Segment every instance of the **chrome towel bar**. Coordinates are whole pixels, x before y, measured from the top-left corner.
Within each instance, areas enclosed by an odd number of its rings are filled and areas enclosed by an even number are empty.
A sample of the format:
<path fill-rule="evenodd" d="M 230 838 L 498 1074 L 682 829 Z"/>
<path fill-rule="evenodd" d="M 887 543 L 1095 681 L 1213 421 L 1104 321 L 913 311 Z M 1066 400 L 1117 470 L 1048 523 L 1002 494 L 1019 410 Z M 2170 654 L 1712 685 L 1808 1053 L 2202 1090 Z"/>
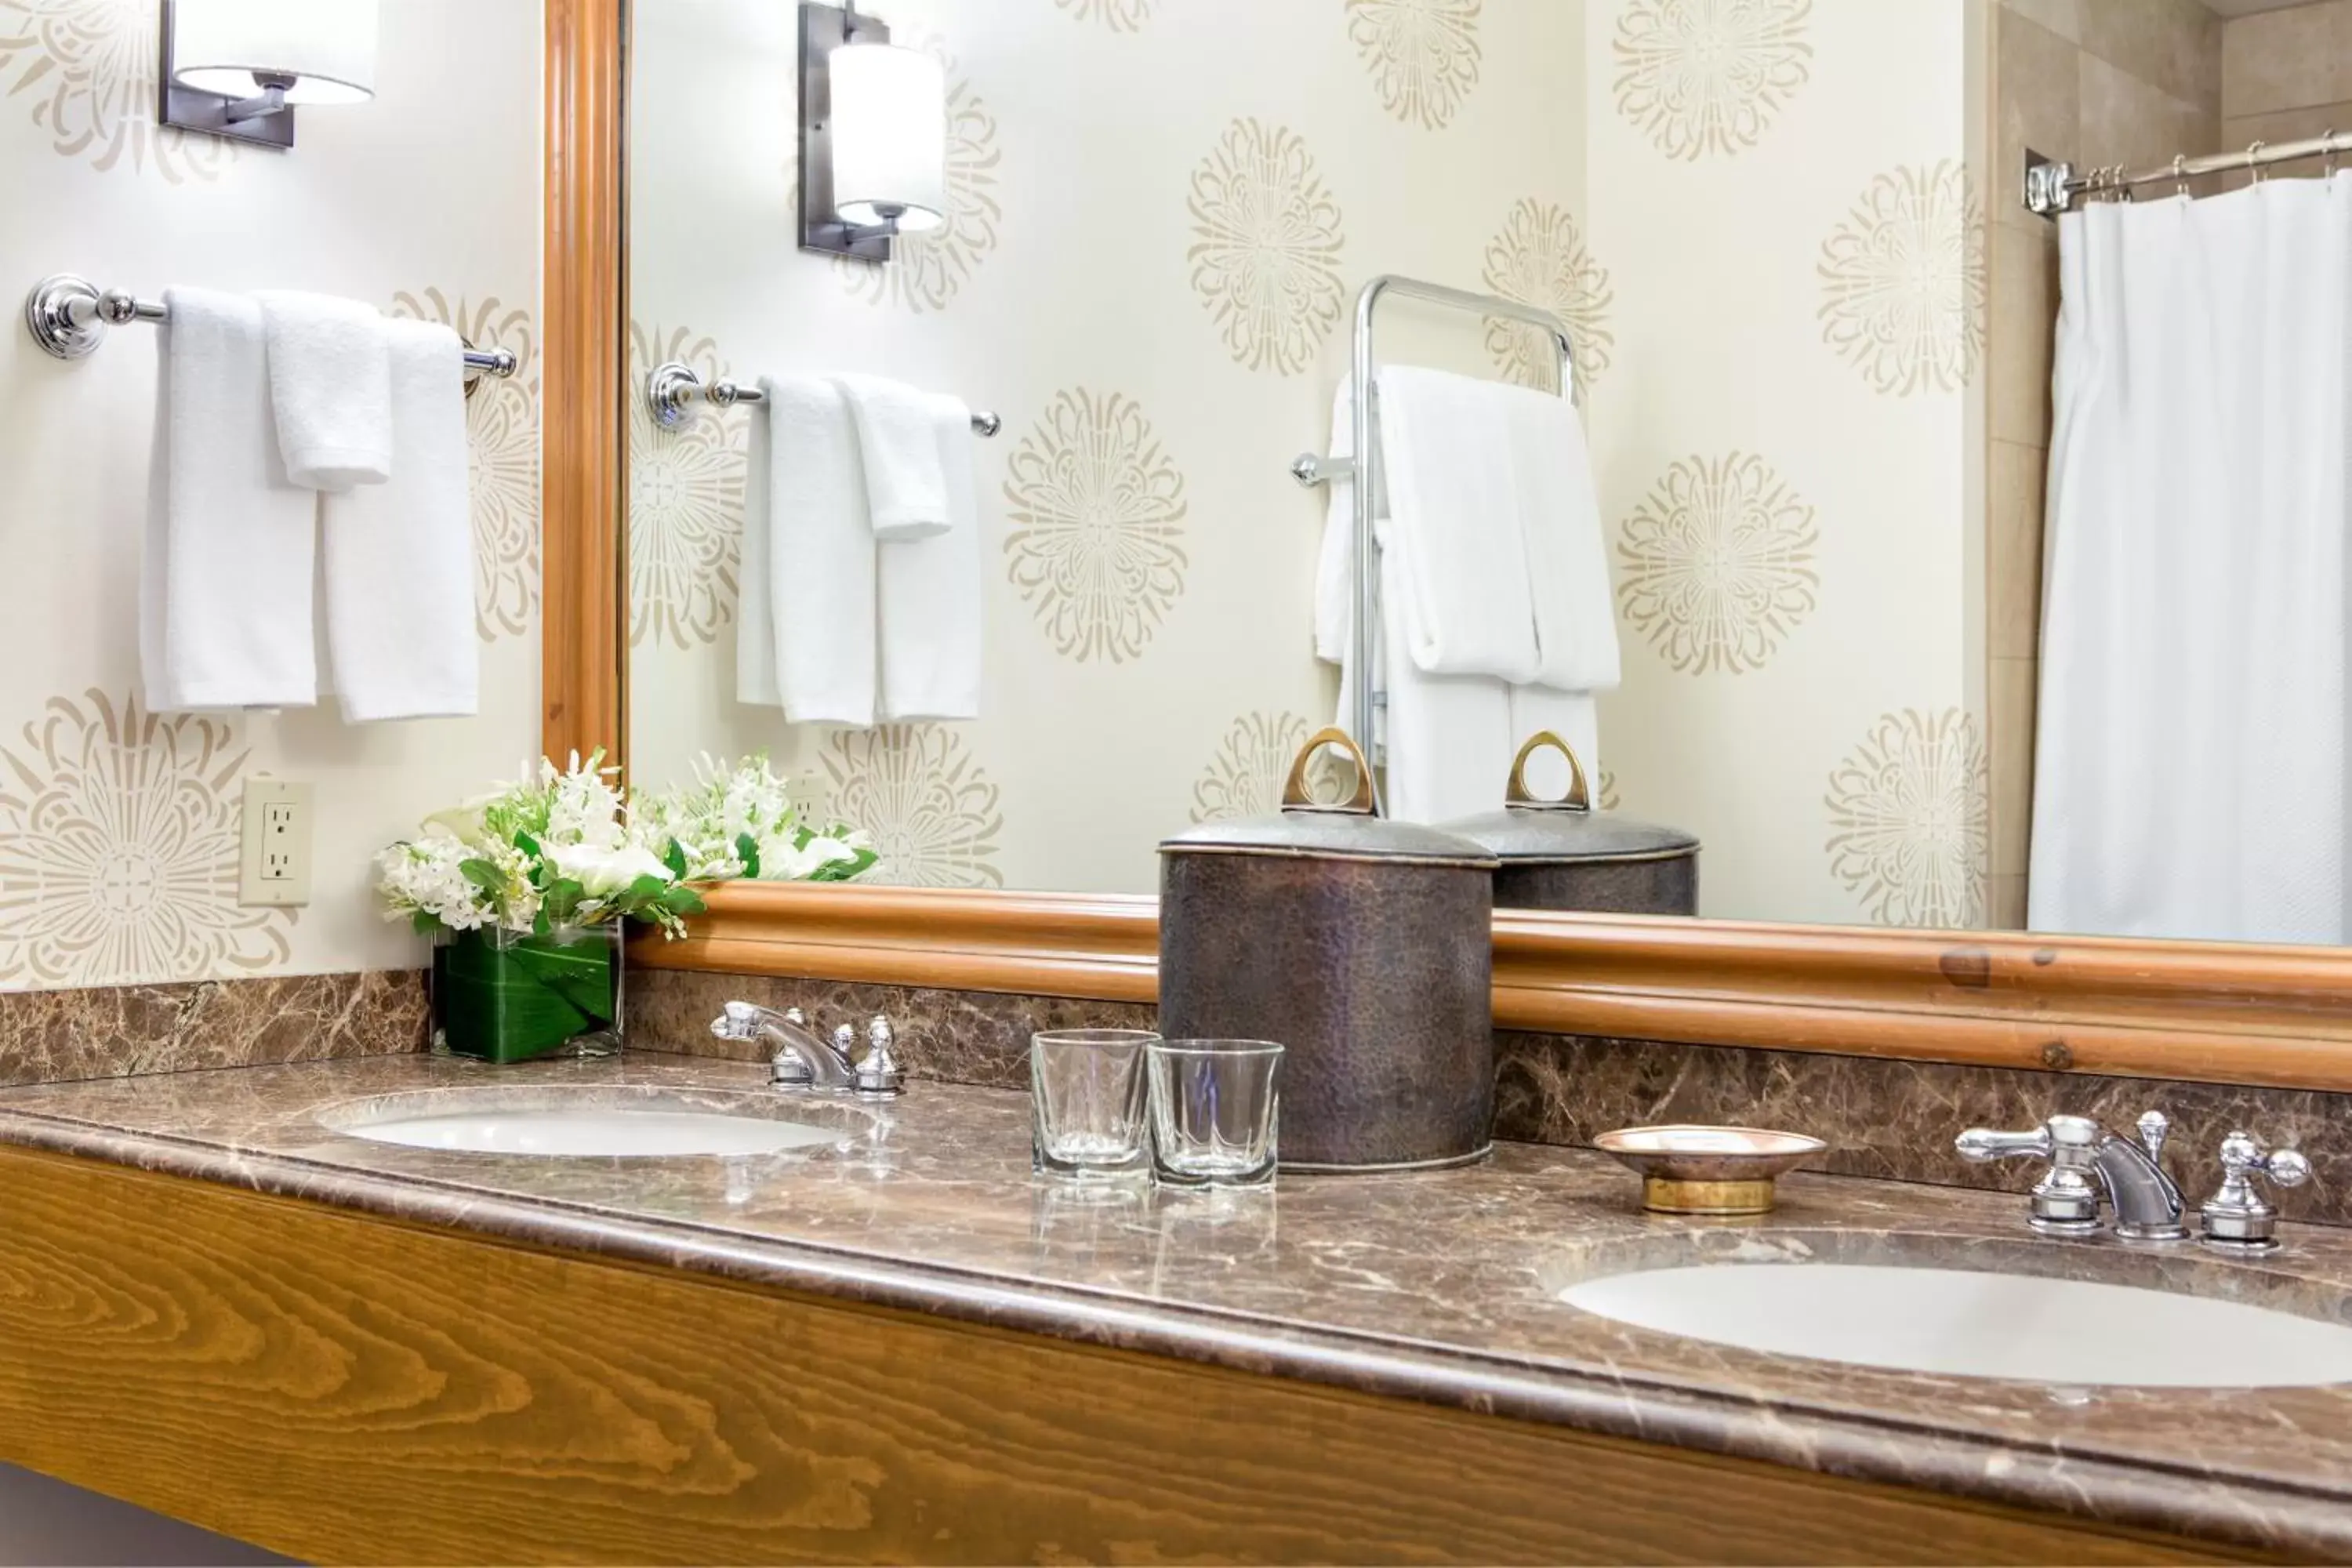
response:
<path fill-rule="evenodd" d="M 86 357 L 103 342 L 109 328 L 136 322 L 161 323 L 169 318 L 164 303 L 139 299 L 120 290 L 102 290 L 77 274 L 60 273 L 43 279 L 26 297 L 25 317 L 27 332 L 47 353 L 62 361 Z M 468 344 L 463 357 L 468 381 L 481 375 L 512 376 L 518 368 L 518 357 L 508 349 L 478 350 Z"/>
<path fill-rule="evenodd" d="M 707 385 L 699 372 L 680 362 L 668 362 L 649 372 L 646 386 L 646 402 L 657 425 L 666 429 L 676 429 L 691 419 L 698 403 L 722 408 L 740 404 L 758 404 L 766 401 L 761 387 L 724 378 Z M 1002 428 L 1001 417 L 992 412 L 974 410 L 970 416 L 973 433 L 983 437 L 994 437 Z"/>

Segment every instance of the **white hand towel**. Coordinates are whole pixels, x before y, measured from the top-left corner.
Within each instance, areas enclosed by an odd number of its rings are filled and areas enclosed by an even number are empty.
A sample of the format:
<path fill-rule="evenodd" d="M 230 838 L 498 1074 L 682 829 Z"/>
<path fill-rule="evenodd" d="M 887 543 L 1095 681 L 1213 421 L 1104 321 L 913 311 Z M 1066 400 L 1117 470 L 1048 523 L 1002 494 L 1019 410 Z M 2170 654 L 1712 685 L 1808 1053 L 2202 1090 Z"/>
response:
<path fill-rule="evenodd" d="M 1620 685 L 1621 654 L 1598 500 L 1583 429 L 1569 400 L 1511 386 L 1504 402 L 1511 447 L 1525 485 L 1522 514 L 1539 660 L 1536 682 L 1559 692 L 1584 696 Z"/>
<path fill-rule="evenodd" d="M 1379 372 L 1374 384 L 1389 522 L 1385 585 L 1395 584 L 1410 661 L 1429 675 L 1491 676 L 1511 683 L 1532 680 L 1540 668 L 1522 516 L 1523 483 L 1501 395 L 1513 390 L 1498 384 L 1414 367 L 1392 366 Z"/>
<path fill-rule="evenodd" d="M 846 401 L 835 386 L 821 379 L 762 378 L 769 427 L 769 606 L 775 658 L 775 686 L 787 721 L 869 727 L 875 722 L 877 675 L 876 618 L 877 544 L 867 526 L 866 497 L 854 423 Z"/>
<path fill-rule="evenodd" d="M 885 378 L 851 374 L 830 378 L 847 402 L 854 417 L 864 469 L 871 531 L 879 540 L 915 540 L 946 533 L 952 525 L 948 484 L 934 428 L 932 395 Z"/>
<path fill-rule="evenodd" d="M 882 714 L 892 721 L 977 719 L 982 660 L 982 575 L 977 494 L 969 407 L 953 396 L 933 395 L 928 399 L 934 444 L 943 473 L 949 528 L 935 538 L 883 542 L 877 548 Z"/>
<path fill-rule="evenodd" d="M 766 405 L 748 425 L 745 500 L 739 560 L 739 592 L 736 622 L 737 701 L 748 705 L 780 708 L 782 700 L 777 677 L 778 655 L 771 577 L 773 528 L 770 489 L 773 447 Z"/>
<path fill-rule="evenodd" d="M 271 403 L 287 473 L 293 483 L 328 491 L 385 482 L 392 471 L 394 437 L 390 362 L 384 316 L 361 301 L 300 292 L 264 291 L 257 295 L 264 321 Z"/>
<path fill-rule="evenodd" d="M 159 329 L 158 416 L 151 509 L 141 582 L 141 656 L 146 699 L 152 710 L 311 705 L 318 691 L 312 626 L 312 580 L 319 497 L 287 479 L 271 415 L 261 308 L 249 298 L 175 288 L 164 293 L 169 318 Z"/>
<path fill-rule="evenodd" d="M 1414 662 L 1432 674 L 1491 674 L 1507 680 L 1585 692 L 1613 688 L 1620 679 L 1619 651 L 1597 503 L 1580 426 L 1569 401 L 1544 392 L 1402 365 L 1381 372 L 1377 383 L 1388 505 L 1410 598 L 1404 607 Z"/>
<path fill-rule="evenodd" d="M 1383 726 L 1387 812 L 1394 819 L 1434 824 L 1498 808 L 1515 750 L 1509 687 L 1488 676 L 1435 676 L 1419 668 L 1405 650 L 1409 637 L 1402 606 L 1409 596 L 1391 552 L 1383 550 L 1381 596 L 1385 636 L 1381 661 L 1387 696 Z"/>
<path fill-rule="evenodd" d="M 474 714 L 478 710 L 479 645 L 475 622 L 468 454 L 461 342 L 446 324 L 383 319 L 390 363 L 393 426 L 400 463 L 389 482 L 322 497 L 325 600 L 333 689 L 350 722 Z"/>

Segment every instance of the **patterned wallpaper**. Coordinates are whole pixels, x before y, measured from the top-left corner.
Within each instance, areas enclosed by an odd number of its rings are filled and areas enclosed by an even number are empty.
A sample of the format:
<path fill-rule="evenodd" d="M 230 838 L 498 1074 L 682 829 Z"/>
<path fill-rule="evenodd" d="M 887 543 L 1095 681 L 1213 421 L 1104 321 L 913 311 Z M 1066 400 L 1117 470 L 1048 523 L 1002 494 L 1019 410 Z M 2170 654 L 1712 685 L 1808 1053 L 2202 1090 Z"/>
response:
<path fill-rule="evenodd" d="M 0 551 L 13 592 L 9 658 L 0 671 L 0 990 L 410 965 L 420 956 L 411 938 L 379 919 L 369 890 L 369 855 L 418 817 L 516 768 L 538 733 L 540 110 L 536 90 L 510 91 L 445 112 L 452 76 L 534 85 L 540 79 L 541 7 L 517 0 L 485 8 L 451 0 L 406 0 L 383 7 L 378 99 L 366 107 L 302 111 L 299 150 L 288 156 L 160 130 L 152 122 L 158 25 L 155 0 L 0 0 L 0 276 L 10 317 L 0 357 Z M 449 322 L 478 346 L 511 349 L 522 373 L 482 386 L 467 406 L 484 699 L 478 718 L 349 729 L 333 710 L 157 716 L 138 701 L 134 612 L 154 402 L 155 336 L 145 327 L 121 328 L 92 358 L 65 365 L 40 355 L 16 325 L 16 292 L 60 269 L 153 298 L 172 284 L 303 288 L 373 300 L 389 312 Z M 301 910 L 247 910 L 235 903 L 243 782 L 268 773 L 317 783 L 314 901 Z"/>
<path fill-rule="evenodd" d="M 1605 797 L 1703 835 L 1708 914 L 1960 925 L 1981 918 L 1985 827 L 1979 622 L 1965 553 L 1980 529 L 1966 475 L 1984 331 L 1982 201 L 1972 164 L 1970 0 L 903 0 L 881 9 L 897 31 L 950 62 L 950 221 L 886 271 L 794 253 L 790 19 L 729 0 L 678 0 L 637 15 L 632 270 L 639 363 L 682 356 L 712 372 L 872 370 L 951 390 L 1005 416 L 1004 435 L 980 449 L 988 577 L 985 717 L 970 724 L 803 733 L 732 700 L 734 567 L 742 514 L 743 414 L 664 434 L 636 415 L 632 510 L 636 766 L 650 779 L 701 751 L 760 747 L 886 840 L 884 876 L 906 881 L 1086 889 L 1151 888 L 1156 840 L 1190 821 L 1271 806 L 1295 746 L 1331 710 L 1331 677 L 1308 656 L 1309 586 L 1322 503 L 1283 472 L 1293 453 L 1322 449 L 1354 291 L 1372 272 L 1401 271 L 1543 304 L 1570 328 L 1627 647 L 1626 687 L 1604 704 Z M 1382 321 L 1391 355 L 1549 388 L 1555 366 L 1545 337 L 1506 320 L 1469 324 L 1405 308 Z"/>
<path fill-rule="evenodd" d="M 799 731 L 731 699 L 747 416 L 708 416 L 674 434 L 632 411 L 633 760 L 641 778 L 656 780 L 698 752 L 767 747 L 803 787 L 877 833 L 885 879 L 923 884 L 1141 889 L 1157 886 L 1156 842 L 1195 820 L 1270 808 L 1296 748 L 1332 710 L 1330 674 L 1313 660 L 1306 617 L 1323 504 L 1286 472 L 1297 452 L 1324 447 L 1353 293 L 1370 271 L 1395 269 L 1542 301 L 1569 319 L 1591 365 L 1608 358 L 1611 279 L 1583 236 L 1583 22 L 1576 5 L 1480 0 L 904 0 L 874 9 L 949 65 L 949 220 L 886 270 L 795 253 L 791 10 L 730 0 L 668 0 L 636 13 L 632 255 L 635 370 L 673 356 L 720 374 L 866 369 L 956 392 L 1005 422 L 979 450 L 986 570 L 984 717 L 976 723 Z M 1549 383 L 1549 349 L 1514 323 L 1416 319 L 1408 307 L 1392 323 L 1409 353 L 1465 371 Z"/>
<path fill-rule="evenodd" d="M 1588 407 L 1603 514 L 1613 524 L 1615 587 L 1627 650 L 1624 687 L 1601 703 L 1610 784 L 1629 811 L 1688 826 L 1702 837 L 1702 912 L 1720 917 L 1951 927 L 1983 923 L 1987 853 L 1980 580 L 1968 564 L 1980 550 L 1985 282 L 1979 5 L 1966 0 L 1588 0 L 1587 205 L 1591 246 L 1613 271 L 1612 365 Z"/>

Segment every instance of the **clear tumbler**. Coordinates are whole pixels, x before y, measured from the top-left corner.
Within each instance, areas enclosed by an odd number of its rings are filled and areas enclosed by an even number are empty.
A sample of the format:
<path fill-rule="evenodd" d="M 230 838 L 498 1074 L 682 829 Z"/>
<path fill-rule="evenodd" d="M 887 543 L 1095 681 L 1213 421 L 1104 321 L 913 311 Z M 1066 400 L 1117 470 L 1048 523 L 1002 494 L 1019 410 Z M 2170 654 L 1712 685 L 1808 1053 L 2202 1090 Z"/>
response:
<path fill-rule="evenodd" d="M 1156 1040 L 1148 1047 L 1153 1168 L 1160 1181 L 1177 1185 L 1250 1186 L 1272 1183 L 1276 1166 L 1279 1078 L 1284 1046 L 1265 1040 Z"/>

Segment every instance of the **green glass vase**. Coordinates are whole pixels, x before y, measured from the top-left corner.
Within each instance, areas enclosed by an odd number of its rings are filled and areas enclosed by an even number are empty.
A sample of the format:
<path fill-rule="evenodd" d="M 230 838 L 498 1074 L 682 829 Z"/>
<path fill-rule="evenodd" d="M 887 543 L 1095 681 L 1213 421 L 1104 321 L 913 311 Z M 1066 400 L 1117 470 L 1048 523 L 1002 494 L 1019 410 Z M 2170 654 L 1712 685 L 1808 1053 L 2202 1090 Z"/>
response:
<path fill-rule="evenodd" d="M 433 950 L 432 993 L 435 1049 L 502 1064 L 553 1055 L 606 1056 L 620 1049 L 622 997 L 621 923 L 614 922 L 532 934 L 489 929 L 442 933 Z"/>

